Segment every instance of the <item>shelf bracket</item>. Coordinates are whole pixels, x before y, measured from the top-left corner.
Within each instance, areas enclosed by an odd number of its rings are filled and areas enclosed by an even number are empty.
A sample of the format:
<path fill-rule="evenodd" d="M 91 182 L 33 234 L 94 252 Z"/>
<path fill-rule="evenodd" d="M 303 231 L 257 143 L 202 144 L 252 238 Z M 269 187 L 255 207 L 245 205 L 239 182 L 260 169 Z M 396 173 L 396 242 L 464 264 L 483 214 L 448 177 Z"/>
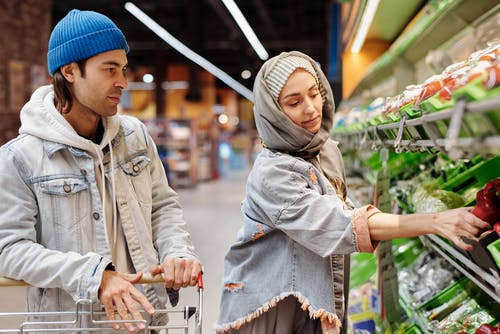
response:
<path fill-rule="evenodd" d="M 398 154 L 399 153 L 402 151 L 402 148 L 400 147 L 402 140 L 404 130 L 407 117 L 404 114 L 401 119 L 398 128 L 397 135 L 394 141 L 394 144 L 395 150 Z"/>
<path fill-rule="evenodd" d="M 457 151 L 456 147 L 458 143 L 458 141 L 461 125 L 462 127 L 463 116 L 465 112 L 466 107 L 466 103 L 465 99 L 459 99 L 456 103 L 455 107 L 453 108 L 453 112 L 450 119 L 450 124 L 448 128 L 447 136 L 445 146 L 445 150 L 450 153 L 451 158 L 459 158 L 461 153 Z"/>

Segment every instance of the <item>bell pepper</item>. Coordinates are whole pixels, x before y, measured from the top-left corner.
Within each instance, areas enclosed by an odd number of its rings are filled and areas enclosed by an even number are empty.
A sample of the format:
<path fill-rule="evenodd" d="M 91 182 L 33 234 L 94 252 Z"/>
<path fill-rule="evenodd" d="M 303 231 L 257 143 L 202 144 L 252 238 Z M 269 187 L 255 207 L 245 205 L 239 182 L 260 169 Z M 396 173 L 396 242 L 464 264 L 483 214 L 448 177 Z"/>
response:
<path fill-rule="evenodd" d="M 476 329 L 475 334 L 492 334 L 496 332 L 496 328 L 495 327 L 491 325 L 486 323 L 487 324 L 482 324 Z"/>
<path fill-rule="evenodd" d="M 476 204 L 472 212 L 476 216 L 492 225 L 500 221 L 500 177 L 487 183 L 484 188 L 478 191 L 476 195 Z"/>

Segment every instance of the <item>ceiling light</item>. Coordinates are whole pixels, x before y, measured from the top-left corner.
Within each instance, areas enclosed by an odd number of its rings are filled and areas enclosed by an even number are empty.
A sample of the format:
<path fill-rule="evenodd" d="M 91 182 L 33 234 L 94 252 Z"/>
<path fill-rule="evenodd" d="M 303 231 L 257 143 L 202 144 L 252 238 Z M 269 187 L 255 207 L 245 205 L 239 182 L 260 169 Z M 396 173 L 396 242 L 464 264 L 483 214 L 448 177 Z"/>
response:
<path fill-rule="evenodd" d="M 125 3 L 125 8 L 140 21 L 167 43 L 179 52 L 195 63 L 197 64 L 218 78 L 240 94 L 251 101 L 253 100 L 252 92 L 247 88 L 234 79 L 226 73 L 192 50 L 169 33 L 134 4 L 130 2 Z"/>
<path fill-rule="evenodd" d="M 154 81 L 154 76 L 152 74 L 148 73 L 146 73 L 145 75 L 144 73 L 142 80 L 143 78 L 143 82 L 148 83 L 150 83 Z"/>
<path fill-rule="evenodd" d="M 229 118 L 226 114 L 222 114 L 218 116 L 218 119 L 219 123 L 223 124 L 227 124 L 229 120 Z"/>
<path fill-rule="evenodd" d="M 242 13 L 239 8 L 233 0 L 222 0 L 222 1 L 229 11 L 233 17 L 247 39 L 259 57 L 263 60 L 268 60 L 269 56 L 263 45 L 261 43 L 248 23 L 246 19 Z"/>
<path fill-rule="evenodd" d="M 363 12 L 363 16 L 362 17 L 361 22 L 356 32 L 355 38 L 353 43 L 351 47 L 351 53 L 359 53 L 364 43 L 365 39 L 374 17 L 378 7 L 380 0 L 368 0 L 367 4 Z"/>

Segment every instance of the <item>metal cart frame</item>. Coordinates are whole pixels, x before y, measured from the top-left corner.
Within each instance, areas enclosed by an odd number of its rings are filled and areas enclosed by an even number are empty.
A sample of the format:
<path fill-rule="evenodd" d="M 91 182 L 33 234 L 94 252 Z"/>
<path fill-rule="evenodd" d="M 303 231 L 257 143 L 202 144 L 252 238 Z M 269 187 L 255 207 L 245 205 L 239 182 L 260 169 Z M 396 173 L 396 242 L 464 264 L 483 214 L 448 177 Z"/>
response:
<path fill-rule="evenodd" d="M 194 334 L 202 334 L 203 292 L 204 288 L 202 274 L 200 273 L 197 283 L 198 297 L 198 307 L 190 306 L 160 309 L 155 309 L 156 314 L 178 315 L 175 319 L 162 326 L 157 326 L 149 325 L 146 320 L 100 320 L 105 314 L 105 312 L 96 312 L 91 301 L 84 299 L 76 302 L 76 308 L 74 311 L 60 312 L 0 312 L 0 334 L 15 333 L 66 333 L 70 332 L 99 333 L 127 333 L 126 329 L 121 325 L 127 323 L 137 324 L 141 322 L 145 324 L 146 328 L 138 333 L 162 333 L 169 334 L 174 330 L 178 333 L 183 330 L 184 334 L 189 334 L 190 320 L 194 314 Z M 46 321 L 25 321 L 21 323 L 19 328 L 2 328 L 1 319 L 24 319 L 35 316 L 42 319 L 56 316 L 61 317 L 71 317 L 71 320 L 57 321 L 48 320 Z M 22 281 L 14 280 L 0 276 L 0 287 L 25 286 L 30 286 Z M 152 276 L 145 275 L 138 284 L 147 284 L 162 283 L 164 278 L 160 275 Z M 120 331 L 113 330 L 112 324 L 120 324 Z M 182 314 L 182 321 L 178 320 Z"/>

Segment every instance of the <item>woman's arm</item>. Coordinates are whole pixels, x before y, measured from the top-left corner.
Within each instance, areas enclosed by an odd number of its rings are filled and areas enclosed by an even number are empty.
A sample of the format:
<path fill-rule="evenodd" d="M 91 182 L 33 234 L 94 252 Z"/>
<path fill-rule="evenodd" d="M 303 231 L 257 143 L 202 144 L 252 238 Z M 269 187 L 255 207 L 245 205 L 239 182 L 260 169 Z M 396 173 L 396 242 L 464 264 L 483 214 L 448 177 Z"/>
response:
<path fill-rule="evenodd" d="M 411 237 L 427 234 L 436 234 L 446 238 L 453 242 L 457 246 L 468 251 L 473 247 L 463 241 L 461 237 L 475 237 L 491 227 L 488 223 L 483 221 L 472 214 L 472 207 L 466 208 L 459 208 L 436 213 L 419 213 L 402 215 L 398 215 L 383 213 L 378 213 L 368 218 L 368 223 L 371 240 L 387 240 L 396 238 Z"/>

